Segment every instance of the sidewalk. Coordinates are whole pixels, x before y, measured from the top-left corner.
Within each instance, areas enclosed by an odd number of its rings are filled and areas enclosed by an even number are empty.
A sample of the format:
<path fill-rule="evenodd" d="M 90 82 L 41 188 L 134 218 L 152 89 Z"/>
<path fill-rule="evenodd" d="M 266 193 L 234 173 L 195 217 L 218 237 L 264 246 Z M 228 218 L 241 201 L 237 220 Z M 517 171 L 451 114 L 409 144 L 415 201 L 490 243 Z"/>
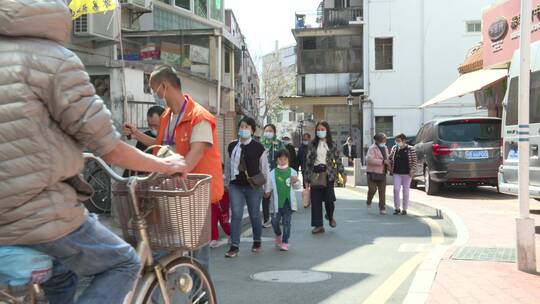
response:
<path fill-rule="evenodd" d="M 540 276 L 519 272 L 515 262 L 509 262 L 515 259 L 515 220 L 518 215 L 518 203 L 515 197 L 499 194 L 493 188 L 481 187 L 473 190 L 460 188 L 445 190 L 438 196 L 428 196 L 421 190 L 411 190 L 411 202 L 418 202 L 435 208 L 454 213 L 462 220 L 455 224 L 458 231 L 463 231 L 461 238 L 465 244 L 448 249 L 441 260 L 428 298 L 427 303 L 528 303 L 540 303 Z M 531 217 L 535 218 L 538 227 L 540 225 L 540 202 L 531 200 Z M 538 268 L 540 271 L 540 235 L 536 234 L 536 239 Z M 392 186 L 388 186 L 386 195 L 392 195 Z M 498 251 L 499 256 L 488 257 L 494 251 Z M 393 200 L 387 198 L 387 204 L 393 206 Z M 358 187 L 363 189 L 367 187 Z"/>

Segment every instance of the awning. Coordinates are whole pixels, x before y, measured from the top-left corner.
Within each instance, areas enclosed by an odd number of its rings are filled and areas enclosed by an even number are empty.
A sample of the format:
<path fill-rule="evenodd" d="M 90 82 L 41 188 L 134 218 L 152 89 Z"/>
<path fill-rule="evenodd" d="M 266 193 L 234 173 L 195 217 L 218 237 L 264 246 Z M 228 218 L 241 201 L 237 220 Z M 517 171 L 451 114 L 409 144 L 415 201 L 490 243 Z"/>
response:
<path fill-rule="evenodd" d="M 508 70 L 504 69 L 486 69 L 472 72 L 461 75 L 456 81 L 438 95 L 421 105 L 420 108 L 427 107 L 446 100 L 465 95 L 472 92 L 477 91 L 501 79 L 507 77 Z"/>

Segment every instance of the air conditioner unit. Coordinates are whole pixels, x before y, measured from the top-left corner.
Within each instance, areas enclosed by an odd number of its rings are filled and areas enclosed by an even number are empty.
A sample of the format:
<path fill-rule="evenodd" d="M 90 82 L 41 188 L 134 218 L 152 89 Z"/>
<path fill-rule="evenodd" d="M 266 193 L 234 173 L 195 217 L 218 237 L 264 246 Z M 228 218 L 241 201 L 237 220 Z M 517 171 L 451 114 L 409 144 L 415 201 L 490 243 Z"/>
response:
<path fill-rule="evenodd" d="M 83 15 L 77 19 L 73 23 L 73 32 L 76 37 L 93 37 L 105 40 L 118 40 L 118 22 L 113 18 L 117 18 L 113 11 L 109 11 L 103 14 L 102 13 L 94 14 L 87 14 Z"/>
<path fill-rule="evenodd" d="M 147 12 L 151 11 L 150 9 L 146 7 L 146 1 L 144 0 L 120 0 L 119 3 L 124 6 L 135 11 L 147 11 Z"/>

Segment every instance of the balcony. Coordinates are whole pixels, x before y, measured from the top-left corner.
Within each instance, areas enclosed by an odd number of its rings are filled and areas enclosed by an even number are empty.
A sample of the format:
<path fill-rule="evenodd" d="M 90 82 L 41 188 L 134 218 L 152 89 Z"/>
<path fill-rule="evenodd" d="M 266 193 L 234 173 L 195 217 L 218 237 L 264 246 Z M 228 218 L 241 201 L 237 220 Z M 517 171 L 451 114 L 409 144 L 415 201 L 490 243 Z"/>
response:
<path fill-rule="evenodd" d="M 316 11 L 297 12 L 295 15 L 295 30 L 304 29 L 327 28 L 349 26 L 351 22 L 355 22 L 363 20 L 363 8 L 359 7 L 341 8 L 326 8 L 318 7 L 320 8 Z"/>
<path fill-rule="evenodd" d="M 348 26 L 351 21 L 358 21 L 362 20 L 363 16 L 363 9 L 357 7 L 355 8 L 350 8 L 328 9 L 324 9 L 324 14 L 322 20 L 322 28 L 333 27 Z"/>

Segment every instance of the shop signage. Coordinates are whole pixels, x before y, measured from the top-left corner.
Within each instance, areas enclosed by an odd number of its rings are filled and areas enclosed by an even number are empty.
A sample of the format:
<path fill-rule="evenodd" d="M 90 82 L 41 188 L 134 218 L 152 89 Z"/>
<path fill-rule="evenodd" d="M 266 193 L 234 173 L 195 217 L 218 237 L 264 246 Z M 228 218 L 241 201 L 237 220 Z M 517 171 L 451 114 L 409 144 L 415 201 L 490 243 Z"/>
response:
<path fill-rule="evenodd" d="M 507 1 L 494 5 L 483 11 L 482 19 L 483 29 L 483 62 L 484 68 L 499 66 L 507 64 L 510 61 L 515 50 L 519 49 L 520 24 L 521 20 L 520 11 L 520 0 L 507 0 Z M 531 30 L 531 42 L 540 40 L 540 0 L 531 0 L 533 7 L 531 14 L 532 21 Z"/>

